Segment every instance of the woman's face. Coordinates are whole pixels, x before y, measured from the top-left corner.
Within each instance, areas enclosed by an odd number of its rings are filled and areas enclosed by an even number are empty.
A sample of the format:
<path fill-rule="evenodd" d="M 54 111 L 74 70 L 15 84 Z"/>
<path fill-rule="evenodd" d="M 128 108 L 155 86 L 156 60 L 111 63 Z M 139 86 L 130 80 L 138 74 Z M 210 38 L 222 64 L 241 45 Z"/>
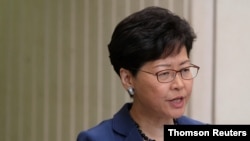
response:
<path fill-rule="evenodd" d="M 192 90 L 193 80 L 183 80 L 179 72 L 177 74 L 173 81 L 166 83 L 160 83 L 155 75 L 150 74 L 140 71 L 139 71 L 137 75 L 133 80 L 133 86 L 135 90 L 134 101 L 134 105 L 138 105 L 140 110 L 146 109 L 145 114 L 156 115 L 162 117 L 177 118 L 184 114 L 186 105 L 189 100 Z M 189 58 L 188 59 L 186 48 L 182 46 L 180 53 L 174 56 L 169 56 L 166 58 L 161 59 L 150 62 L 148 62 L 139 69 L 150 72 L 155 74 L 156 73 L 163 70 L 168 69 L 178 70 L 182 69 L 191 65 Z"/>

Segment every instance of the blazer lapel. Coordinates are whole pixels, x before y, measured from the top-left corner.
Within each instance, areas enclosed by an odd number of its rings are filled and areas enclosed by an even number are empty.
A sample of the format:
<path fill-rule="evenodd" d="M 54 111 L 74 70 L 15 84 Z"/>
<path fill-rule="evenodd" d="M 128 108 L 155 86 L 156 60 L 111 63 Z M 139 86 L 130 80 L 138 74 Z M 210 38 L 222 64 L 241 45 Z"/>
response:
<path fill-rule="evenodd" d="M 113 129 L 118 133 L 124 136 L 126 141 L 142 141 L 142 139 L 135 124 L 135 123 L 131 117 L 129 113 L 129 109 L 130 109 L 132 104 L 130 103 L 128 103 L 124 105 L 120 111 L 116 114 L 114 116 L 112 124 Z"/>

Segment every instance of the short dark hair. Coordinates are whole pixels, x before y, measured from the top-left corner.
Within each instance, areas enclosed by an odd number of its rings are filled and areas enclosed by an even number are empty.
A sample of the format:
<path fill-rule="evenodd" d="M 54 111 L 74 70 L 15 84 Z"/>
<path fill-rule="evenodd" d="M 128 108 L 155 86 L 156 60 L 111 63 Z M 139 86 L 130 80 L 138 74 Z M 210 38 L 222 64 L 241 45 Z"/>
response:
<path fill-rule="evenodd" d="M 192 28 L 186 20 L 166 9 L 161 7 L 151 6 L 136 12 L 130 15 L 121 21 L 115 28 L 110 42 L 108 45 L 110 61 L 114 68 L 115 72 L 119 75 L 120 68 L 124 68 L 130 70 L 133 75 L 137 75 L 137 70 L 147 62 L 166 57 L 170 55 L 170 54 L 179 53 L 182 45 L 185 45 L 188 55 L 189 56 L 192 45 L 194 40 L 196 36 Z"/>

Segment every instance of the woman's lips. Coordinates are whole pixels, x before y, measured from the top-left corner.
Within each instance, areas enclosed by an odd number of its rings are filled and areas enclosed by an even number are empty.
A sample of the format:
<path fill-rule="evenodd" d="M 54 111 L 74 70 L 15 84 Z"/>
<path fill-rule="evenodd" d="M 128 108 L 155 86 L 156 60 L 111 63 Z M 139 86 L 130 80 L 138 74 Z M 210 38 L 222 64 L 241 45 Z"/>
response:
<path fill-rule="evenodd" d="M 184 105 L 184 97 L 178 97 L 176 98 L 175 98 L 171 100 L 169 100 L 169 102 L 171 106 L 171 107 L 178 108 L 182 108 Z"/>

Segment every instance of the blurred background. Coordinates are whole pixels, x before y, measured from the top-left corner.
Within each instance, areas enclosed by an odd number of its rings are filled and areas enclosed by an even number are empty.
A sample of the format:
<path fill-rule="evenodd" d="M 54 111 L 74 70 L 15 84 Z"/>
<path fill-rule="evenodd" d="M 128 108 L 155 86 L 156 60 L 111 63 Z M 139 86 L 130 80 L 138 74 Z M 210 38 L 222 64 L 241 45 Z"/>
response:
<path fill-rule="evenodd" d="M 155 5 L 169 9 L 188 20 L 193 27 L 198 37 L 194 45 L 191 56 L 192 62 L 201 67 L 198 75 L 195 80 L 193 94 L 186 113 L 190 117 L 212 124 L 250 124 L 250 72 L 250 41 L 250 0 L 245 0 L 114 0 L 0 0 L 0 141 L 75 141 L 77 134 L 81 131 L 89 128 L 103 120 L 111 117 L 125 102 L 132 101 L 121 86 L 120 81 L 109 62 L 107 46 L 110 40 L 115 25 L 126 16 L 145 7 Z"/>

